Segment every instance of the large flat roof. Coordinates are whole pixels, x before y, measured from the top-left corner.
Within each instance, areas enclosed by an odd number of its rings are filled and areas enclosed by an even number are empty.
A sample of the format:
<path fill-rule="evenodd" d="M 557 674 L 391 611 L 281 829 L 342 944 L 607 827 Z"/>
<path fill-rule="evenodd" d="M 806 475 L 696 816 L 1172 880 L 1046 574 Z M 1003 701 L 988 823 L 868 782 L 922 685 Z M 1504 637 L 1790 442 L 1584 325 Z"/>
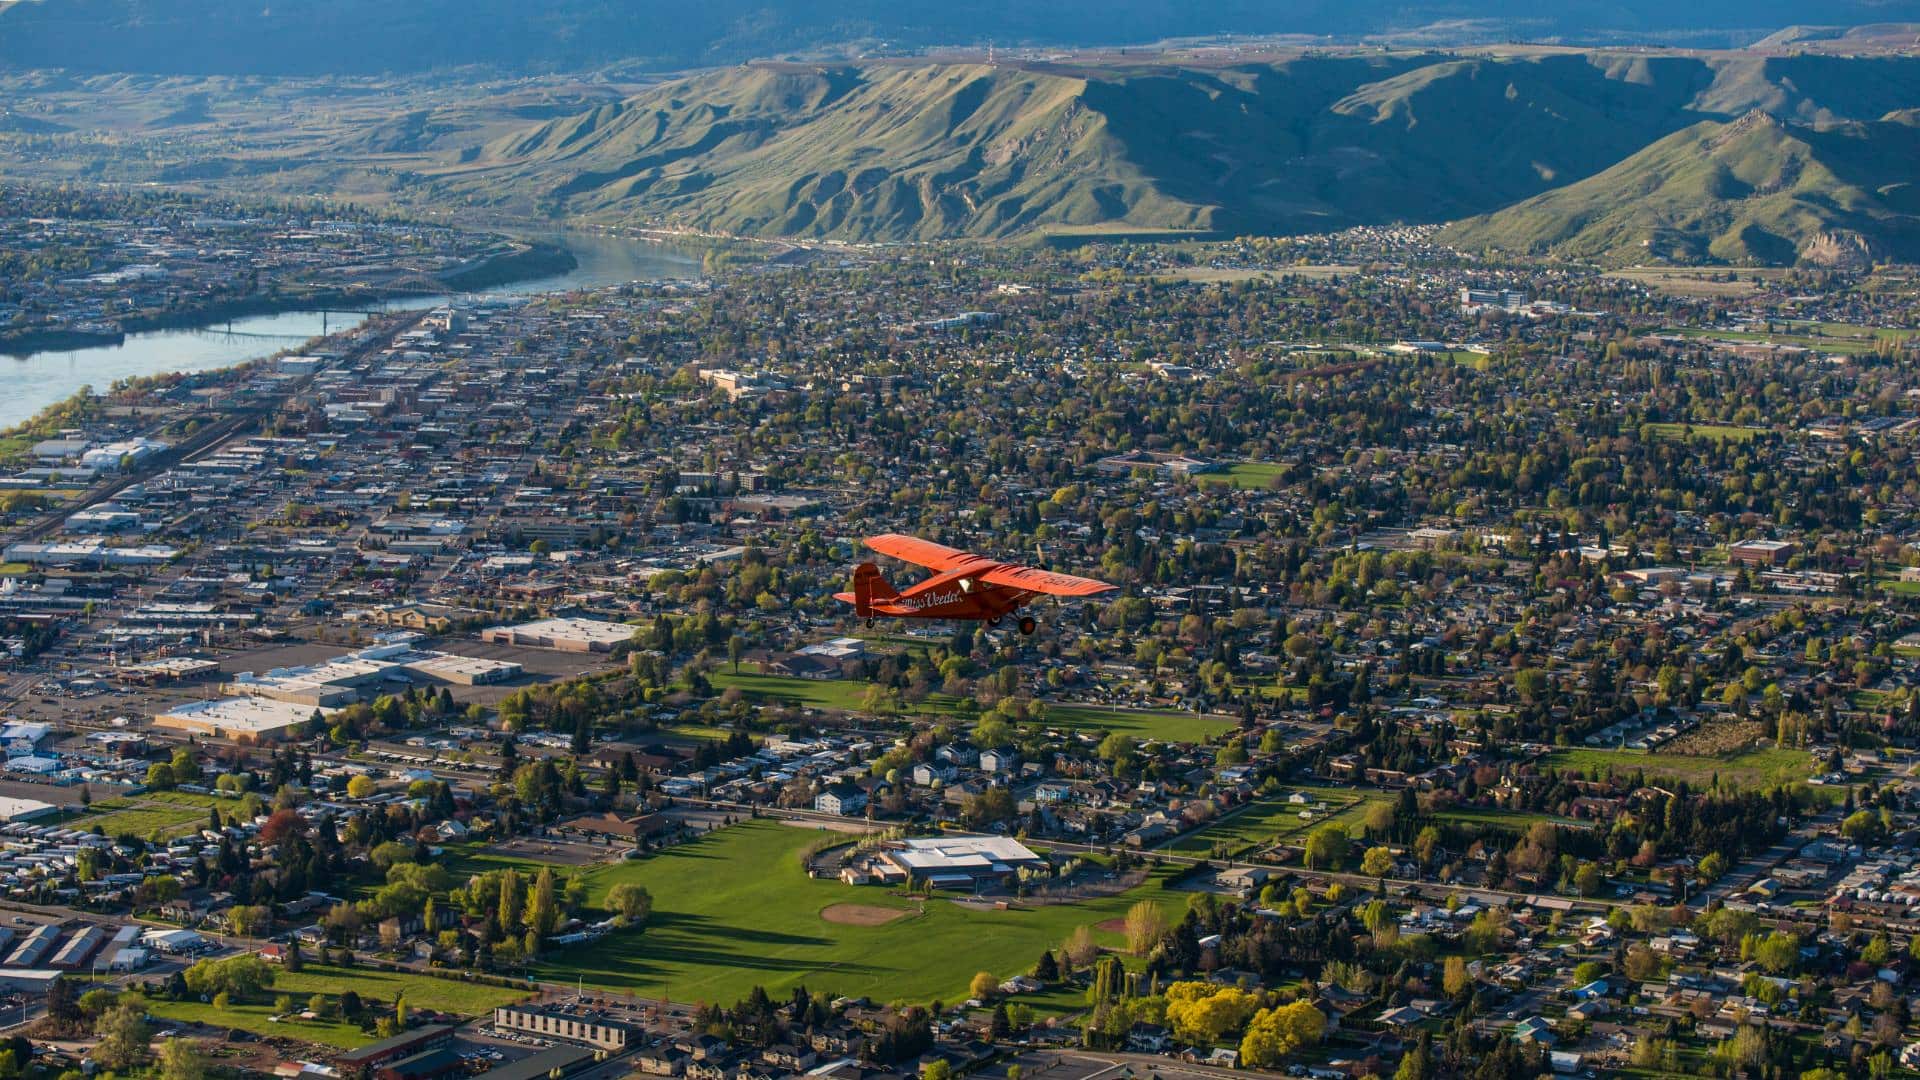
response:
<path fill-rule="evenodd" d="M 983 869 L 1039 861 L 1039 856 L 1020 842 L 1008 837 L 986 836 L 951 836 L 898 841 L 891 851 L 892 859 L 905 868 L 916 871 Z"/>
<path fill-rule="evenodd" d="M 233 697 L 213 700 L 185 703 L 156 716 L 156 722 L 165 726 L 168 721 L 183 725 L 217 727 L 233 732 L 256 734 L 277 731 L 308 721 L 316 710 L 314 706 L 255 697 Z"/>

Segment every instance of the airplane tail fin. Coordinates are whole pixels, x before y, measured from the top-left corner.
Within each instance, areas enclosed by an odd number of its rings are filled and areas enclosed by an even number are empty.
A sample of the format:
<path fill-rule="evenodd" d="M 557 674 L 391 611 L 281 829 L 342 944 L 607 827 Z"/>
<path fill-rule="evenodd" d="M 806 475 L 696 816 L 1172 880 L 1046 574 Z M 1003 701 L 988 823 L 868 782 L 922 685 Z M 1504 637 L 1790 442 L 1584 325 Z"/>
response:
<path fill-rule="evenodd" d="M 875 602 L 885 602 L 897 597 L 898 593 L 885 579 L 876 565 L 866 561 L 856 568 L 853 579 L 856 614 L 861 617 L 869 617 L 873 614 L 872 607 Z"/>

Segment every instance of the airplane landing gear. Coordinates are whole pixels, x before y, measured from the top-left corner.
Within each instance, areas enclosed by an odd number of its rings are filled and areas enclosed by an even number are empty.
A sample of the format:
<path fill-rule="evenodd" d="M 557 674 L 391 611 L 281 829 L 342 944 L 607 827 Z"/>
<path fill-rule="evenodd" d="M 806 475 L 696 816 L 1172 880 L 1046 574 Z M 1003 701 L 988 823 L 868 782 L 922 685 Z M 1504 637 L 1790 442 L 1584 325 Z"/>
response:
<path fill-rule="evenodd" d="M 1003 620 L 1001 616 L 993 616 L 987 620 L 988 626 L 994 628 L 998 628 L 1001 624 Z"/>
<path fill-rule="evenodd" d="M 1034 634 L 1037 628 L 1036 620 L 1030 616 L 1026 616 L 1021 618 L 1018 623 L 1018 629 L 1020 634 L 1027 636 Z"/>
<path fill-rule="evenodd" d="M 872 618 L 865 619 L 865 628 L 871 629 L 875 627 L 877 619 Z"/>

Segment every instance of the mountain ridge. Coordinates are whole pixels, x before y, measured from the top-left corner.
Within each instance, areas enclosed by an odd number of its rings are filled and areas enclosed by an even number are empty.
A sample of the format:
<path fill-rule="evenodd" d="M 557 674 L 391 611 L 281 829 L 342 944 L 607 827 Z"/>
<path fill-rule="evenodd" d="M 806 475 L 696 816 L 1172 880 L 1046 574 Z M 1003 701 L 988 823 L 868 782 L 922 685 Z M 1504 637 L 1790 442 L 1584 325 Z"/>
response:
<path fill-rule="evenodd" d="M 1778 115 L 1813 125 L 1879 124 L 1920 100 L 1920 59 L 1694 58 L 1594 53 L 1514 57 L 1322 56 L 1214 67 L 933 64 L 752 65 L 673 81 L 619 102 L 547 121 L 465 151 L 433 181 L 460 197 L 533 213 L 671 225 L 745 235 L 873 241 L 965 237 L 1004 238 L 1037 231 L 1302 232 L 1369 224 L 1476 219 L 1585 182 L 1690 127 Z M 1814 232 L 1899 226 L 1900 200 L 1862 222 L 1836 210 L 1825 221 L 1803 191 L 1793 243 Z M 1462 229 L 1459 234 L 1505 244 L 1523 235 Z M 1898 132 L 1870 125 L 1862 137 L 1898 140 Z"/>

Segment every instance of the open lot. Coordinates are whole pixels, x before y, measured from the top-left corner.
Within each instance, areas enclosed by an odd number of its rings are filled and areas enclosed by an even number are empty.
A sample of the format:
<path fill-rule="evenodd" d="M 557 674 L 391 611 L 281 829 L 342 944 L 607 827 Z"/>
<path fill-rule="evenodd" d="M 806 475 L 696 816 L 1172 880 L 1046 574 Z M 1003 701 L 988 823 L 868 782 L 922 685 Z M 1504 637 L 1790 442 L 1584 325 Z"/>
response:
<path fill-rule="evenodd" d="M 1029 909 L 998 910 L 957 904 L 940 897 L 920 903 L 881 889 L 809 879 L 802 874 L 798 853 L 816 839 L 816 831 L 751 820 L 642 859 L 587 870 L 591 897 L 598 904 L 614 884 L 634 881 L 650 890 L 656 909 L 643 930 L 622 932 L 561 954 L 538 968 L 539 977 L 682 1001 L 734 1002 L 759 983 L 778 998 L 802 983 L 812 990 L 884 1000 L 958 1000 L 974 973 L 985 969 L 1003 978 L 1030 969 L 1042 949 L 1056 947 L 1077 927 L 1120 917 L 1139 898 L 1159 899 L 1174 917 L 1184 908 L 1185 897 L 1152 883 L 1110 898 Z M 899 911 L 899 917 L 875 926 L 823 918 L 823 911 L 843 905 Z M 1118 935 L 1099 933 L 1100 941 L 1117 945 Z M 867 911 L 861 922 L 877 921 L 876 912 Z"/>
<path fill-rule="evenodd" d="M 1551 752 L 1543 763 L 1557 768 L 1583 773 L 1643 771 L 1649 778 L 1660 777 L 1685 780 L 1697 787 L 1707 785 L 1716 775 L 1723 784 L 1730 783 L 1746 787 L 1767 787 L 1807 779 L 1812 773 L 1812 759 L 1806 751 L 1765 747 L 1746 750 L 1731 754 L 1710 756 L 1627 750 L 1561 749 Z"/>

